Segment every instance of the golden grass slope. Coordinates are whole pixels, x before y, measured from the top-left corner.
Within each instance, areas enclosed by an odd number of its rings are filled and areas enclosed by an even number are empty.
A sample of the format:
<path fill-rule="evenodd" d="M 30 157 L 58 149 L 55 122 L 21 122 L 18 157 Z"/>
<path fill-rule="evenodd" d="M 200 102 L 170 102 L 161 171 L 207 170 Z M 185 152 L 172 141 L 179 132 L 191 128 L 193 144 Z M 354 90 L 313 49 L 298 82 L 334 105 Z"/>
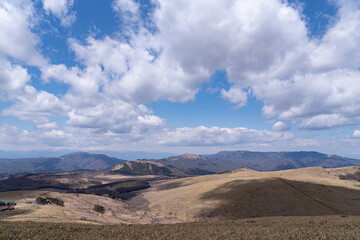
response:
<path fill-rule="evenodd" d="M 192 221 L 218 219 L 233 219 L 268 216 L 307 216 L 330 215 L 360 215 L 360 183 L 352 180 L 340 180 L 338 175 L 359 171 L 359 167 L 350 167 L 339 169 L 326 169 L 319 167 L 309 168 L 272 172 L 258 172 L 247 169 L 242 169 L 222 174 L 201 176 L 175 180 L 154 182 L 151 188 L 143 191 L 143 198 L 149 202 L 148 209 L 149 214 L 185 221 Z"/>

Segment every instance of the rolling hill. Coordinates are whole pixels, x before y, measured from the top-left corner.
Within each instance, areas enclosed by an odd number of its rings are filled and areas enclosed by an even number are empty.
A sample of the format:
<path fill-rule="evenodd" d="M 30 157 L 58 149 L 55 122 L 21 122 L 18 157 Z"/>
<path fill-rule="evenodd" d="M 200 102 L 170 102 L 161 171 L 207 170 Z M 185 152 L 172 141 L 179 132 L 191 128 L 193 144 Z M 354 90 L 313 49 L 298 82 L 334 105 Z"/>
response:
<path fill-rule="evenodd" d="M 28 174 L 27 179 L 23 179 L 19 176 L 1 182 L 5 185 L 13 184 L 14 187 L 19 187 L 21 182 L 28 184 L 25 188 L 0 191 L 0 199 L 4 201 L 14 201 L 18 203 L 15 211 L 0 215 L 0 219 L 15 221 L 41 221 L 103 223 L 107 224 L 138 223 L 172 223 L 218 221 L 249 219 L 251 224 L 256 223 L 260 218 L 267 217 L 274 219 L 282 219 L 286 216 L 294 218 L 312 216 L 323 216 L 326 222 L 331 215 L 337 218 L 347 218 L 360 215 L 360 187 L 359 182 L 352 179 L 343 179 L 342 176 L 357 175 L 360 171 L 360 167 L 351 167 L 327 169 L 319 167 L 266 172 L 260 172 L 246 168 L 234 170 L 226 173 L 180 178 L 165 178 L 141 179 L 145 176 L 103 175 L 106 171 L 98 172 L 78 172 L 78 175 L 72 173 L 40 174 Z M 56 198 L 64 201 L 64 206 L 47 205 L 39 206 L 33 203 L 38 196 Z M 93 210 L 94 204 L 99 204 L 106 209 L 104 214 L 100 214 Z M 34 186 L 41 182 L 48 182 L 52 186 Z M 73 186 L 76 181 L 79 187 Z"/>
<path fill-rule="evenodd" d="M 195 221 L 199 219 L 207 220 L 220 219 L 236 219 L 277 216 L 313 216 L 336 215 L 360 215 L 360 187 L 359 182 L 352 180 L 343 180 L 340 176 L 359 173 L 360 167 L 351 167 L 327 169 L 320 167 L 311 167 L 299 169 L 265 172 L 260 172 L 249 169 L 238 169 L 227 173 L 158 181 L 151 184 L 151 188 L 142 191 L 142 197 L 147 204 L 147 214 L 151 215 L 173 217 L 179 219 L 191 219 Z"/>

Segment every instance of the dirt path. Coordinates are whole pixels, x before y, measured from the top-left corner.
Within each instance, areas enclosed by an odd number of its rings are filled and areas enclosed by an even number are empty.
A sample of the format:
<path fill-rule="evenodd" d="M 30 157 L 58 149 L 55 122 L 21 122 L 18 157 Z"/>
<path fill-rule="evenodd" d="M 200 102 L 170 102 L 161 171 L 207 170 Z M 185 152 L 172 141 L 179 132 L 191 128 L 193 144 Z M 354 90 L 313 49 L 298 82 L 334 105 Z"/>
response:
<path fill-rule="evenodd" d="M 346 215 L 345 214 L 330 206 L 324 203 L 318 199 L 314 197 L 313 197 L 300 189 L 299 189 L 295 186 L 292 184 L 288 182 L 285 179 L 279 178 L 276 179 L 283 183 L 287 185 L 295 190 L 309 198 L 318 203 L 324 206 L 332 211 L 336 214 L 342 215 Z"/>

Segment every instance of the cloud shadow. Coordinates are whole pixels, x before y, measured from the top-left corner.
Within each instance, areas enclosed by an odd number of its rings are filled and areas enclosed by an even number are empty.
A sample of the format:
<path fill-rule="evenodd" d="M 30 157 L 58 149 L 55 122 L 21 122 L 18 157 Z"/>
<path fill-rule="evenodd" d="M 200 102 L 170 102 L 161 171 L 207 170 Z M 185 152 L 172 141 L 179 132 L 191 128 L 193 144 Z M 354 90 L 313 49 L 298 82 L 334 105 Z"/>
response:
<path fill-rule="evenodd" d="M 205 218 L 236 219 L 257 217 L 270 216 L 310 216 L 333 215 L 360 215 L 360 191 L 347 188 L 298 181 L 294 181 L 280 178 L 269 178 L 261 180 L 236 180 L 225 184 L 217 188 L 202 195 L 201 199 L 205 201 L 208 200 L 214 200 L 218 202 L 216 208 L 207 208 L 200 212 L 198 217 Z"/>

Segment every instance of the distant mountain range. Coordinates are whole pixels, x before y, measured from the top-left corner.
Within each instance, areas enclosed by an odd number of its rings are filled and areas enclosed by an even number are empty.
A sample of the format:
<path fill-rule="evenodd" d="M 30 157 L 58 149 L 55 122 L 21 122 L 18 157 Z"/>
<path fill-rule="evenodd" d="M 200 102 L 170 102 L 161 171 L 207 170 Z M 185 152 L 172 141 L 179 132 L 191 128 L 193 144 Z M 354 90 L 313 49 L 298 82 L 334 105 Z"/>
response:
<path fill-rule="evenodd" d="M 317 152 L 261 152 L 239 151 L 222 151 L 218 153 L 210 155 L 202 155 L 184 154 L 179 156 L 166 158 L 152 161 L 160 162 L 168 166 L 177 168 L 190 175 L 197 175 L 213 173 L 218 173 L 244 167 L 259 171 L 270 171 L 292 169 L 298 168 L 320 166 L 326 168 L 332 168 L 350 166 L 360 166 L 360 160 L 347 158 L 335 155 L 329 155 Z"/>
<path fill-rule="evenodd" d="M 245 167 L 260 171 L 268 171 L 292 169 L 298 168 L 319 166 L 327 168 L 332 168 L 350 166 L 360 166 L 360 160 L 356 159 L 347 158 L 335 155 L 329 155 L 317 152 L 261 152 L 239 151 L 224 151 L 210 155 L 200 155 L 188 154 L 160 159 L 145 159 L 134 161 L 126 161 L 121 159 L 109 157 L 102 154 L 95 154 L 80 152 L 65 155 L 60 157 L 44 158 L 4 159 L 0 159 L 0 174 L 31 173 L 56 172 L 80 170 L 106 170 L 107 173 L 112 174 L 139 175 L 165 175 L 174 176 L 201 175 L 219 173 Z"/>
<path fill-rule="evenodd" d="M 320 166 L 326 168 L 333 168 L 349 166 L 360 166 L 360 160 L 343 157 L 336 155 L 330 155 L 312 151 L 286 152 L 261 152 L 239 151 L 223 151 L 216 154 L 206 156 L 211 159 L 217 159 L 224 161 L 236 162 L 241 167 L 246 167 L 260 171 L 265 171 L 282 170 L 299 168 Z"/>
<path fill-rule="evenodd" d="M 111 157 L 101 154 L 96 154 L 81 152 L 77 152 L 69 154 L 60 157 L 38 158 L 5 159 L 0 159 L 0 174 L 27 173 L 33 173 L 56 172 L 68 171 L 81 170 L 101 170 L 109 168 L 115 165 L 125 161 L 125 160 L 115 158 Z"/>

